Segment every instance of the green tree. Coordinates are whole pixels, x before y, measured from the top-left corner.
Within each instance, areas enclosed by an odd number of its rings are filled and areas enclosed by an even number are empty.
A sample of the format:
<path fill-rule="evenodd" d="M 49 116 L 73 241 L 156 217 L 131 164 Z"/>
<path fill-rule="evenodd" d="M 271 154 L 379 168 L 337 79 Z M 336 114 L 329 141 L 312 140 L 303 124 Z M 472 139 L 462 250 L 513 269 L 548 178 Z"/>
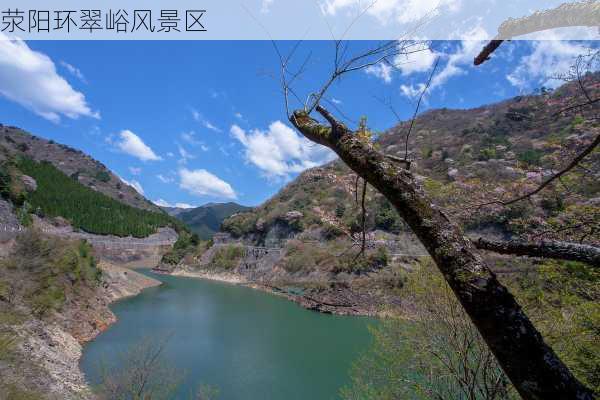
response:
<path fill-rule="evenodd" d="M 406 319 L 395 317 L 387 319 L 380 325 L 371 329 L 374 339 L 373 347 L 359 359 L 352 369 L 352 384 L 341 391 L 345 400 L 440 399 L 494 400 L 516 398 L 504 374 L 478 332 L 439 273 L 435 271 L 430 261 L 423 262 L 418 273 L 411 274 L 404 289 L 406 300 L 416 308 L 414 319 L 410 322 Z"/>

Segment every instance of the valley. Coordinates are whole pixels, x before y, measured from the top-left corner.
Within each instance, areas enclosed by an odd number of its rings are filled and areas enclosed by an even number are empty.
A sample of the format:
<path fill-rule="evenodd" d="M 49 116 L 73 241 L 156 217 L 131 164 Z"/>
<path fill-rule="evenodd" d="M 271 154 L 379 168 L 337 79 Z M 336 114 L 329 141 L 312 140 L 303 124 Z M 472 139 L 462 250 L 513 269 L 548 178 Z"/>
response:
<path fill-rule="evenodd" d="M 371 334 L 388 321 L 399 321 L 400 332 L 422 316 L 421 298 L 413 291 L 416 277 L 431 272 L 430 254 L 384 196 L 363 182 L 339 159 L 303 171 L 270 199 L 253 208 L 231 202 L 191 208 L 158 207 L 99 162 L 80 151 L 33 135 L 14 127 L 0 127 L 0 399 L 93 399 L 109 386 L 99 370 L 103 361 L 118 371 L 120 358 L 143 337 L 170 337 L 164 353 L 182 371 L 172 398 L 183 399 L 200 384 L 216 385 L 223 399 L 301 398 L 330 399 L 360 382 L 360 374 L 349 372 L 356 361 L 365 362 L 364 350 L 371 347 Z M 430 110 L 416 117 L 414 135 L 406 139 L 407 121 L 375 136 L 374 145 L 388 156 L 400 158 L 409 146 L 414 179 L 435 207 L 443 208 L 475 244 L 481 239 L 504 242 L 533 240 L 543 233 L 546 239 L 598 246 L 600 211 L 597 149 L 583 167 L 533 201 L 502 207 L 498 199 L 534 188 L 556 169 L 556 163 L 590 145 L 600 130 L 595 120 L 566 114 L 547 122 L 546 118 L 567 105 L 564 100 L 573 97 L 574 85 L 566 85 L 550 93 L 518 97 L 470 110 Z M 597 358 L 598 276 L 593 266 L 568 260 L 503 255 L 481 250 L 481 255 L 496 277 L 513 292 L 545 336 L 587 385 L 599 387 L 593 367 Z M 597 73 L 585 78 L 592 93 L 600 91 Z M 584 217 L 591 223 L 568 228 Z"/>

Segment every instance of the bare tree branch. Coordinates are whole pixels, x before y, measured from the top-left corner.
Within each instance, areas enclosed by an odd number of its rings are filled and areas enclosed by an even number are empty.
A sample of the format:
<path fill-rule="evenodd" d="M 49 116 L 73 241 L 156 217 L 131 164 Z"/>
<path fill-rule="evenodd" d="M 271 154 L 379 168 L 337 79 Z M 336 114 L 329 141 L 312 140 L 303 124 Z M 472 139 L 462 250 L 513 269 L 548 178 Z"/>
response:
<path fill-rule="evenodd" d="M 477 248 L 503 254 L 533 257 L 548 258 L 571 261 L 576 261 L 586 263 L 596 267 L 600 267 L 600 248 L 592 246 L 574 243 L 555 241 L 529 242 L 515 240 L 513 241 L 494 241 L 480 238 L 474 242 Z"/>
<path fill-rule="evenodd" d="M 409 128 L 405 137 L 405 152 L 404 159 L 408 161 L 408 144 L 411 133 L 415 123 L 416 117 L 418 113 L 422 100 L 425 94 L 428 90 L 431 84 L 434 75 L 439 63 L 440 58 L 437 57 L 434 65 L 427 82 L 420 95 L 412 117 Z"/>
<path fill-rule="evenodd" d="M 479 54 L 475 57 L 474 61 L 474 65 L 476 66 L 480 65 L 486 61 L 490 59 L 491 54 L 505 41 L 503 40 L 492 40 L 487 44 Z"/>
<path fill-rule="evenodd" d="M 600 4 L 595 1 L 582 1 L 580 2 L 565 3 L 553 9 L 542 11 L 538 11 L 529 16 L 515 19 L 511 18 L 505 21 L 499 26 L 496 38 L 488 43 L 474 60 L 474 65 L 480 65 L 489 59 L 492 53 L 501 45 L 503 41 L 519 36 L 551 29 L 580 26 L 591 27 L 597 27 L 600 16 Z"/>

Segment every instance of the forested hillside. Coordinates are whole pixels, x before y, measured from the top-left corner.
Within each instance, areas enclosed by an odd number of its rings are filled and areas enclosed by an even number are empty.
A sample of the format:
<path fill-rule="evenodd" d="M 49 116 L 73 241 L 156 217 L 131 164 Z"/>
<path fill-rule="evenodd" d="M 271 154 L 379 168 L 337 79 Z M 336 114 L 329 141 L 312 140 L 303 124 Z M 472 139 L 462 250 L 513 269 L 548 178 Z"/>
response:
<path fill-rule="evenodd" d="M 26 195 L 26 200 L 33 211 L 41 216 L 56 217 L 60 216 L 70 221 L 74 227 L 90 233 L 126 236 L 144 237 L 156 232 L 159 227 L 170 226 L 180 230 L 182 225 L 165 213 L 143 210 L 127 205 L 82 185 L 78 182 L 64 174 L 48 162 L 37 162 L 23 157 L 17 164 L 19 170 L 35 179 L 37 186 L 36 190 Z"/>
<path fill-rule="evenodd" d="M 211 238 L 213 234 L 219 231 L 221 225 L 224 220 L 234 214 L 247 211 L 252 208 L 244 206 L 231 202 L 227 203 L 211 203 L 192 209 L 182 209 L 166 208 L 166 211 L 180 220 L 190 228 L 190 230 L 198 235 L 200 239 L 207 240 Z"/>
<path fill-rule="evenodd" d="M 27 226 L 31 224 L 33 214 L 42 217 L 63 217 L 75 228 L 90 233 L 105 235 L 145 237 L 156 232 L 158 228 L 170 226 L 179 231 L 184 229 L 184 225 L 157 207 L 148 205 L 149 202 L 127 185 L 123 183 L 102 166 L 87 156 L 73 151 L 71 155 L 65 155 L 63 146 L 47 142 L 19 131 L 17 136 L 28 141 L 18 142 L 12 137 L 16 134 L 12 130 L 8 130 L 12 135 L 4 135 L 5 143 L 0 143 L 0 193 L 4 199 L 10 200 L 21 224 Z M 87 169 L 87 178 L 82 179 L 82 173 L 78 172 L 70 175 L 65 174 L 65 165 L 74 164 L 81 165 L 94 164 L 96 169 Z M 106 190 L 114 179 L 118 180 L 113 189 L 119 191 L 116 196 L 111 196 L 111 192 Z M 44 156 L 38 151 L 34 151 L 35 146 L 44 148 Z M 129 197 L 130 191 L 136 192 L 135 197 Z M 35 161 L 33 154 L 42 161 Z"/>
<path fill-rule="evenodd" d="M 27 157 L 39 162 L 48 161 L 58 169 L 82 184 L 100 192 L 118 201 L 135 207 L 153 211 L 160 211 L 159 207 L 146 199 L 133 188 L 123 182 L 103 164 L 78 149 L 33 135 L 18 128 L 0 125 L 0 160 L 20 156 Z"/>

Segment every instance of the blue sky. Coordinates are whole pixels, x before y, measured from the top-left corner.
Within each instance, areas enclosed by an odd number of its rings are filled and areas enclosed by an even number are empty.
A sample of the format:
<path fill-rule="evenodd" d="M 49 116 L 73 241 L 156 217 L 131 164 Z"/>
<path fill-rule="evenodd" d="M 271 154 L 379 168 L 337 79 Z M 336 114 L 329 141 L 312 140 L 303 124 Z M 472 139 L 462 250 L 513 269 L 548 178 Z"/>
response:
<path fill-rule="evenodd" d="M 325 150 L 309 143 L 296 134 L 286 121 L 284 105 L 278 82 L 278 59 L 271 43 L 235 41 L 209 42 L 96 41 L 14 42 L 0 40 L 0 123 L 17 126 L 37 135 L 78 148 L 98 159 L 151 200 L 166 204 L 200 205 L 212 201 L 235 201 L 247 205 L 257 205 L 266 200 L 304 169 L 330 160 L 333 156 Z M 326 97 L 353 120 L 365 114 L 372 129 L 383 130 L 395 125 L 396 118 L 377 98 L 389 99 L 404 120 L 412 113 L 416 94 L 429 75 L 434 59 L 439 56 L 440 63 L 422 110 L 441 107 L 467 108 L 501 100 L 539 87 L 557 85 L 547 76 L 567 69 L 588 43 L 553 41 L 510 42 L 502 46 L 492 61 L 481 67 L 472 67 L 473 56 L 480 49 L 481 41 L 432 42 L 432 49 L 398 61 L 396 70 L 383 65 L 349 75 L 331 88 Z M 312 54 L 307 70 L 297 85 L 298 92 L 305 95 L 318 88 L 331 71 L 333 48 L 332 42 L 307 42 L 302 44 L 295 58 L 299 61 L 308 53 Z M 372 46 L 369 42 L 351 43 L 351 52 Z M 283 52 L 292 47 L 292 42 L 279 42 Z"/>

